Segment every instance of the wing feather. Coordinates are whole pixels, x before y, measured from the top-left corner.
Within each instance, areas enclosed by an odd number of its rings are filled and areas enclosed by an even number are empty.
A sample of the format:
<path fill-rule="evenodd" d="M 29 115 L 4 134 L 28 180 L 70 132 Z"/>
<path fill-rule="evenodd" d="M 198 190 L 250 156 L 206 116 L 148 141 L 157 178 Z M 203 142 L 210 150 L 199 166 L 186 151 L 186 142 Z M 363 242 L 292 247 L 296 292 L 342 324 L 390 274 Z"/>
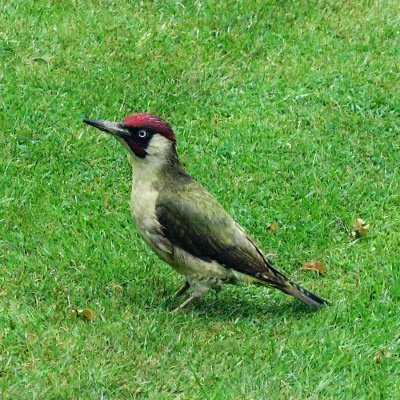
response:
<path fill-rule="evenodd" d="M 253 276 L 267 273 L 269 269 L 266 264 L 266 260 L 259 249 L 246 235 L 244 231 L 229 215 L 214 197 L 195 181 L 176 191 L 166 194 L 160 194 L 156 207 L 156 214 L 164 235 L 176 246 L 204 260 L 213 260 L 226 267 Z"/>

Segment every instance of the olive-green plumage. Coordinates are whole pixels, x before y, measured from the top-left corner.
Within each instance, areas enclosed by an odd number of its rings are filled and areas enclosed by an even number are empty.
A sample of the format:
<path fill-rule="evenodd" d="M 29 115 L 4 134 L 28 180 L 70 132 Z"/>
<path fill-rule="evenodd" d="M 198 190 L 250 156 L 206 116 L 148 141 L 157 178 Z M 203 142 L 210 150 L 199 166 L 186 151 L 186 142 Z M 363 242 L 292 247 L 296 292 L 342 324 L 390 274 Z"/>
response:
<path fill-rule="evenodd" d="M 133 182 L 131 202 L 132 216 L 140 233 L 156 254 L 186 278 L 186 284 L 177 294 L 182 295 L 190 286 L 192 293 L 188 298 L 177 310 L 181 310 L 195 299 L 205 294 L 209 288 L 219 289 L 223 284 L 236 284 L 241 282 L 256 283 L 271 286 L 297 298 L 310 306 L 317 307 L 328 302 L 291 281 L 274 267 L 255 243 L 224 209 L 216 199 L 182 169 L 175 148 L 175 137 L 169 125 L 159 118 L 148 114 L 138 114 L 126 118 L 122 123 L 84 120 L 89 124 L 117 136 L 130 151 L 133 162 Z"/>

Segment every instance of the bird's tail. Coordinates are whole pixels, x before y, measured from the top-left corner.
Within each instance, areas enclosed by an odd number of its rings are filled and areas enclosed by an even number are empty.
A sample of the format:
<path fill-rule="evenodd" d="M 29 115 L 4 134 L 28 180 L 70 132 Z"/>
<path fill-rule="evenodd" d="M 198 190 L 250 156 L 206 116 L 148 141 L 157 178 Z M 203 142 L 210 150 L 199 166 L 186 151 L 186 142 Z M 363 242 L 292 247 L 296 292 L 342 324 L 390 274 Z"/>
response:
<path fill-rule="evenodd" d="M 285 286 L 274 286 L 279 289 L 285 293 L 291 295 L 305 303 L 310 306 L 314 307 L 318 307 L 331 304 L 326 300 L 311 292 L 305 289 L 299 285 L 294 282 L 287 280 Z"/>
<path fill-rule="evenodd" d="M 292 281 L 274 267 L 268 262 L 269 271 L 265 274 L 263 273 L 257 274 L 257 277 L 260 282 L 268 285 L 278 289 L 285 293 L 290 295 L 300 300 L 306 304 L 313 307 L 319 307 L 325 305 L 330 305 L 329 301 L 328 301 L 309 291 L 305 289 L 296 283 Z"/>
<path fill-rule="evenodd" d="M 264 262 L 265 263 L 265 267 L 264 271 L 254 272 L 249 275 L 259 283 L 264 285 L 271 286 L 280 290 L 285 293 L 290 295 L 298 299 L 308 305 L 314 307 L 318 307 L 331 304 L 326 300 L 305 289 L 296 283 L 292 281 L 274 267 L 256 245 L 255 245 L 249 237 L 248 239 Z"/>

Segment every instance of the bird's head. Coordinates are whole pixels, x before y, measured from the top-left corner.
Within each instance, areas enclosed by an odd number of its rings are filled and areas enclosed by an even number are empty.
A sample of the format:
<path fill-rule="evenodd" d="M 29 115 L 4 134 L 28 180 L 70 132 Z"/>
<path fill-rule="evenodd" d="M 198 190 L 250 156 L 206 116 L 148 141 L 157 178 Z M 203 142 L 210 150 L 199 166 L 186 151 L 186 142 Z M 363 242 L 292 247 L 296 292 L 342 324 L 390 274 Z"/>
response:
<path fill-rule="evenodd" d="M 102 120 L 94 120 L 84 119 L 83 122 L 115 136 L 124 144 L 135 158 L 145 159 L 150 156 L 167 156 L 172 153 L 175 153 L 175 135 L 170 125 L 159 117 L 150 114 L 142 113 L 140 114 L 130 115 L 120 122 L 114 122 Z"/>

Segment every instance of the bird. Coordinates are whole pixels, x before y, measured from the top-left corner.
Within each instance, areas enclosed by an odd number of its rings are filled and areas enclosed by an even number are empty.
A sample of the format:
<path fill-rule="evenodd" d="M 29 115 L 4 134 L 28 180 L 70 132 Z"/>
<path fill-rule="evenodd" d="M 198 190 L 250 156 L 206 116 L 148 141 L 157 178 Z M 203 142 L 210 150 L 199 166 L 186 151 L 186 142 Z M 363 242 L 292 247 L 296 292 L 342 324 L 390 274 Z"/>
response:
<path fill-rule="evenodd" d="M 227 212 L 215 197 L 196 180 L 187 173 L 180 162 L 176 148 L 176 137 L 171 125 L 160 117 L 146 113 L 139 113 L 128 116 L 120 122 L 101 120 L 83 119 L 84 123 L 112 135 L 126 147 L 130 155 L 132 167 L 132 187 L 130 207 L 132 216 L 137 229 L 143 239 L 158 257 L 184 277 L 185 285 L 174 294 L 177 298 L 189 293 L 185 300 L 173 311 L 180 312 L 211 289 L 219 291 L 224 284 L 257 284 L 278 289 L 312 307 L 319 307 L 331 303 L 307 290 L 291 280 L 276 268 L 255 242 L 245 231 Z"/>

